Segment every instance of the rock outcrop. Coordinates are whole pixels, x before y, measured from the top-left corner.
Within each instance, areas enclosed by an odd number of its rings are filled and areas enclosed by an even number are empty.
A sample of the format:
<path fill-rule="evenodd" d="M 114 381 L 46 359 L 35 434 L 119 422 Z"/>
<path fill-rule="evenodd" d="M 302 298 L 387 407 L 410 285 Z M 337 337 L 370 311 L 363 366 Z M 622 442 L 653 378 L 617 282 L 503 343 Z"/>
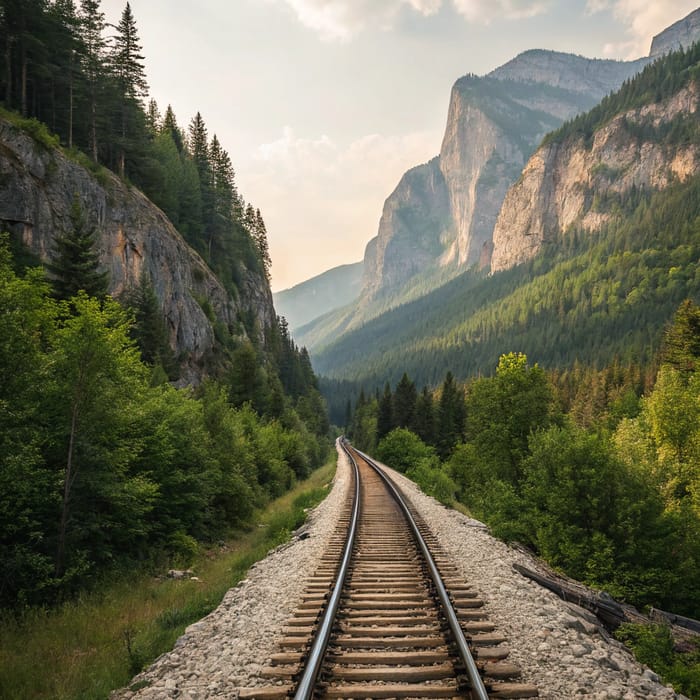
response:
<path fill-rule="evenodd" d="M 241 266 L 238 298 L 234 301 L 201 257 L 189 247 L 164 214 L 139 191 L 127 185 L 110 172 L 102 169 L 95 174 L 65 156 L 59 149 L 48 147 L 8 122 L 0 119 L 0 229 L 10 229 L 36 254 L 46 261 L 51 257 L 54 237 L 68 228 L 71 204 L 76 193 L 87 218 L 99 231 L 100 260 L 109 273 L 110 293 L 115 296 L 138 284 L 144 274 L 150 279 L 167 323 L 172 347 L 182 362 L 183 381 L 196 382 L 201 378 L 203 362 L 215 346 L 214 324 L 221 324 L 234 336 L 245 337 L 243 313 L 256 317 L 261 332 L 274 321 L 274 311 L 270 289 L 265 279 Z"/>
<path fill-rule="evenodd" d="M 438 160 L 409 171 L 386 201 L 377 236 L 366 247 L 364 286 L 359 305 L 374 297 L 396 291 L 414 275 L 430 267 L 452 265 L 457 269 L 475 266 L 488 267 L 493 244 L 493 232 L 506 192 L 519 177 L 523 167 L 545 134 L 574 116 L 591 108 L 655 58 L 681 46 L 687 47 L 700 37 L 700 13 L 698 9 L 654 38 L 649 56 L 633 61 L 604 60 L 539 49 L 526 51 L 483 77 L 466 76 L 457 81 L 452 90 L 446 128 Z M 402 216 L 405 211 L 421 211 L 416 218 Z M 438 169 L 448 195 L 444 198 Z"/>
<path fill-rule="evenodd" d="M 654 138 L 654 134 L 662 131 L 678 118 L 696 120 L 700 107 L 700 89 L 697 82 L 691 82 L 688 86 L 666 100 L 622 113 L 599 128 L 589 143 L 580 135 L 554 140 L 538 149 L 524 168 L 521 178 L 507 193 L 493 235 L 492 273 L 507 269 L 534 257 L 546 241 L 556 241 L 573 226 L 588 232 L 600 229 L 612 216 L 601 203 L 613 195 L 623 195 L 634 188 L 662 190 L 675 181 L 683 181 L 697 173 L 700 165 L 700 148 L 696 143 Z"/>
<path fill-rule="evenodd" d="M 363 296 L 374 296 L 382 290 L 393 288 L 434 262 L 440 255 L 443 237 L 447 234 L 450 225 L 448 192 L 438 158 L 433 158 L 429 163 L 415 167 L 405 173 L 394 191 L 385 202 L 379 225 L 378 235 L 366 247 L 364 261 Z"/>
<path fill-rule="evenodd" d="M 682 19 L 675 23 L 653 38 L 650 50 L 650 56 L 656 58 L 672 51 L 678 50 L 680 47 L 687 48 L 700 38 L 700 7 Z"/>
<path fill-rule="evenodd" d="M 365 276 L 361 302 L 397 290 L 413 276 L 431 267 L 452 266 L 457 270 L 472 266 L 489 267 L 494 225 L 507 190 L 516 181 L 529 156 L 545 134 L 575 115 L 592 107 L 605 95 L 641 69 L 650 59 L 627 62 L 591 59 L 552 51 L 533 50 L 525 52 L 484 77 L 468 75 L 458 80 L 452 89 L 446 128 L 439 156 L 428 163 L 409 170 L 386 201 L 376 237 L 367 246 L 365 256 Z"/>

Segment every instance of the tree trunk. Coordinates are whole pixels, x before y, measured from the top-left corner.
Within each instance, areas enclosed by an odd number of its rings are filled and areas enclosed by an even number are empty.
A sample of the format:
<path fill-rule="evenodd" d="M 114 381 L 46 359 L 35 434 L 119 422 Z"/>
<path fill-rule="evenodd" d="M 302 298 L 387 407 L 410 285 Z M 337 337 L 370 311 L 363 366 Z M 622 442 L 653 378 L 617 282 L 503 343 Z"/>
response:
<path fill-rule="evenodd" d="M 5 105 L 9 109 L 13 108 L 12 107 L 12 45 L 14 41 L 14 37 L 8 36 L 7 39 L 5 55 L 6 71 Z"/>
<path fill-rule="evenodd" d="M 67 458 L 66 464 L 64 490 L 58 541 L 55 568 L 56 577 L 59 578 L 63 573 L 65 554 L 65 544 L 67 529 L 71 488 L 74 480 L 73 467 L 73 457 L 75 437 L 77 431 L 78 405 L 76 401 L 73 406 Z"/>

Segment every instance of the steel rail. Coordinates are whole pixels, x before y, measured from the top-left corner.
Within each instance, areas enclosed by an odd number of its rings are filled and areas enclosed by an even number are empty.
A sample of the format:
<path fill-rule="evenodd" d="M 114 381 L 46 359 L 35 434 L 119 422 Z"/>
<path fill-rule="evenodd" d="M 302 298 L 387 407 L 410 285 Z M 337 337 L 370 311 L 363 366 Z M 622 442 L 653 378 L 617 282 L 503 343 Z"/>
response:
<path fill-rule="evenodd" d="M 337 577 L 335 586 L 323 615 L 318 631 L 311 648 L 302 677 L 298 685 L 294 696 L 294 700 L 310 700 L 313 694 L 315 685 L 329 641 L 349 566 L 356 535 L 359 518 L 360 500 L 360 484 L 359 469 L 355 460 L 346 447 L 341 437 L 341 445 L 352 463 L 355 477 L 354 504 L 347 539 Z"/>
<path fill-rule="evenodd" d="M 403 511 L 426 562 L 449 626 L 457 645 L 461 659 L 464 663 L 470 681 L 472 694 L 479 700 L 488 700 L 488 694 L 476 664 L 474 660 L 453 606 L 434 560 L 402 495 L 393 482 L 372 459 L 360 451 L 356 450 L 362 457 L 379 475 L 385 483 Z"/>

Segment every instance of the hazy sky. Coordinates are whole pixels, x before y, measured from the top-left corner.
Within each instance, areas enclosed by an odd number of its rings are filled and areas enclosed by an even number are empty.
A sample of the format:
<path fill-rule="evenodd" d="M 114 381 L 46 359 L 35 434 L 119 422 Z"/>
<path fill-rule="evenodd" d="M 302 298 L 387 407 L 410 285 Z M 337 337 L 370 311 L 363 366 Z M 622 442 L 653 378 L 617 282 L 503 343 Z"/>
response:
<path fill-rule="evenodd" d="M 366 243 L 375 235 L 384 200 L 407 169 L 439 153 L 452 83 L 466 73 L 484 74 L 528 48 L 554 49 L 595 57 L 634 58 L 647 54 L 652 36 L 699 6 L 696 0 L 199 0 L 130 0 L 145 55 L 150 91 L 162 110 L 170 103 L 182 128 L 200 111 L 211 135 L 216 134 L 232 158 L 240 193 L 262 211 L 268 230 L 274 291 L 286 288 L 337 265 L 362 259 Z M 126 1 L 102 0 L 107 22 L 117 23 Z"/>

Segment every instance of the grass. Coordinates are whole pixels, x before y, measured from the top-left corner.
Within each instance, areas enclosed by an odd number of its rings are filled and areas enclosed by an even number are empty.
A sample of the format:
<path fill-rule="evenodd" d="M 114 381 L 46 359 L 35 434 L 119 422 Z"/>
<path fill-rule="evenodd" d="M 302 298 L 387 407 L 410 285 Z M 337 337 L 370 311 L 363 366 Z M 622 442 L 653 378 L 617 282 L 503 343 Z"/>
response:
<path fill-rule="evenodd" d="M 323 500 L 336 466 L 330 462 L 288 493 L 273 502 L 261 513 L 251 531 L 242 533 L 227 544 L 201 553 L 192 568 L 201 581 L 159 579 L 143 573 L 106 585 L 52 611 L 36 610 L 29 612 L 20 622 L 10 619 L 0 619 L 0 698 L 16 700 L 104 700 L 113 689 L 127 685 L 134 674 L 171 647 L 188 625 L 206 615 L 218 605 L 226 591 L 243 579 L 252 564 L 265 557 L 269 550 L 289 539 L 291 532 L 305 521 L 306 509 Z"/>

